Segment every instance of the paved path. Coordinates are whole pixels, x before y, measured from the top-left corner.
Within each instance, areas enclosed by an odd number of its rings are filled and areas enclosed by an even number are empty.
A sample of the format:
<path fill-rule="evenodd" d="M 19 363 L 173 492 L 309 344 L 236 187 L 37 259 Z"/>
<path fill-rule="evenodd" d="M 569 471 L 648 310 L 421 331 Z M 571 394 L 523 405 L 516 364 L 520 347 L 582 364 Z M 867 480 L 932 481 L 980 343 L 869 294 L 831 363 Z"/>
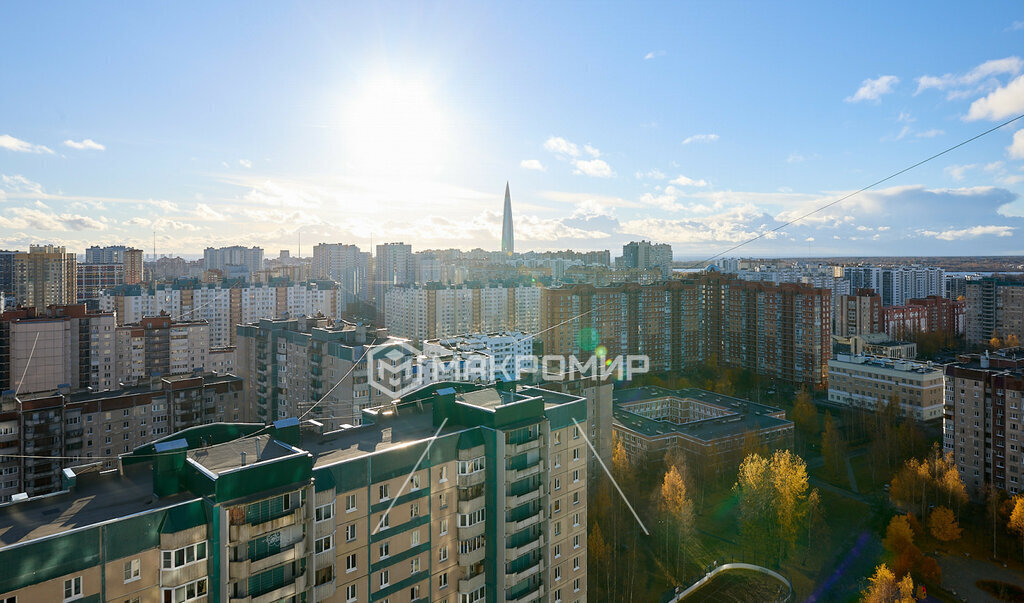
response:
<path fill-rule="evenodd" d="M 1024 576 L 1012 569 L 1002 567 L 1002 564 L 971 557 L 942 555 L 937 558 L 942 571 L 942 582 L 945 589 L 951 591 L 955 591 L 961 600 L 976 603 L 996 601 L 991 595 L 975 586 L 975 582 L 979 580 L 992 580 L 1004 582 L 1024 588 Z"/>

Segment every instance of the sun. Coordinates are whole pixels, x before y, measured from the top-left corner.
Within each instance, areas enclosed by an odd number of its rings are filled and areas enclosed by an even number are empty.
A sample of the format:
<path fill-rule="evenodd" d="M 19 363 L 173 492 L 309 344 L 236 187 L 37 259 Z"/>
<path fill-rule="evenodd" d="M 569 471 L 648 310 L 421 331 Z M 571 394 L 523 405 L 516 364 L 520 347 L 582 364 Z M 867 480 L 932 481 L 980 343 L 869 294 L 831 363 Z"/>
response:
<path fill-rule="evenodd" d="M 425 79 L 390 76 L 380 76 L 365 82 L 344 105 L 343 126 L 340 133 L 346 153 L 346 163 L 358 169 L 364 174 L 386 174 L 390 177 L 421 177 L 437 174 L 448 157 L 451 137 L 450 125 L 443 108 L 437 101 L 435 89 Z"/>

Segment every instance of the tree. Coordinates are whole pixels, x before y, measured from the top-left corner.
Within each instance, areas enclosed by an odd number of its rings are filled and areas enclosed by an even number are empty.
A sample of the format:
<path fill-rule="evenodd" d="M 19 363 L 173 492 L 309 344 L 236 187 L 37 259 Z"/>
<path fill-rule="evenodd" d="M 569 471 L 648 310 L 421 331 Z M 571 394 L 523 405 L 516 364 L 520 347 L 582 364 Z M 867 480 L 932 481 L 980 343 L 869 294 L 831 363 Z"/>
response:
<path fill-rule="evenodd" d="M 993 547 L 992 552 L 993 558 L 997 558 L 997 543 L 998 523 L 1002 501 L 1002 490 L 991 483 L 987 483 L 985 487 L 985 493 L 986 511 L 992 522 L 992 539 Z"/>
<path fill-rule="evenodd" d="M 827 413 L 825 420 L 825 428 L 822 437 L 822 451 L 826 470 L 833 481 L 838 481 L 845 468 L 845 441 L 835 426 L 831 413 Z"/>
<path fill-rule="evenodd" d="M 806 465 L 802 458 L 787 450 L 777 450 L 769 459 L 755 453 L 746 457 L 741 464 L 735 489 L 739 495 L 739 508 L 741 528 L 745 538 L 759 551 L 763 548 L 765 553 L 781 561 L 795 543 L 798 533 L 811 516 Z"/>
<path fill-rule="evenodd" d="M 1024 555 L 1024 494 L 1018 494 L 1013 499 L 1013 504 L 1008 523 L 1008 527 L 1011 532 L 1020 536 L 1022 544 L 1022 555 Z"/>
<path fill-rule="evenodd" d="M 951 507 L 955 502 L 956 508 L 967 501 L 966 489 L 955 466 L 952 452 L 944 453 L 936 444 L 929 455 L 923 461 L 915 458 L 908 459 L 890 482 L 890 496 L 893 501 L 923 517 L 929 508 L 929 503 L 944 502 Z"/>
<path fill-rule="evenodd" d="M 1005 341 L 1005 347 L 1019 347 L 1020 345 L 1019 337 L 1015 334 L 1011 333 L 1006 336 Z"/>
<path fill-rule="evenodd" d="M 759 552 L 769 541 L 771 498 L 771 486 L 769 460 L 755 453 L 744 459 L 739 468 L 736 487 L 739 494 L 739 511 L 741 531 L 746 542 L 750 543 L 753 550 Z"/>
<path fill-rule="evenodd" d="M 613 570 L 609 564 L 610 552 L 609 547 L 604 538 L 600 528 L 600 524 L 595 524 L 588 536 L 588 547 L 587 551 L 589 563 L 593 564 L 597 576 L 606 575 Z M 610 592 L 605 594 L 610 597 Z"/>
<path fill-rule="evenodd" d="M 667 525 L 666 536 L 666 553 L 671 548 L 674 549 L 675 559 L 676 575 L 679 575 L 681 556 L 684 560 L 683 543 L 688 540 L 693 531 L 693 504 L 688 496 L 686 485 L 675 466 L 671 466 L 664 476 L 660 493 L 659 508 Z M 675 547 L 668 546 L 674 541 Z"/>
<path fill-rule="evenodd" d="M 957 522 L 952 510 L 947 507 L 941 506 L 935 508 L 929 517 L 928 522 L 929 530 L 933 537 L 940 541 L 947 542 L 960 539 L 962 531 Z"/>
<path fill-rule="evenodd" d="M 812 401 L 811 396 L 806 389 L 802 389 L 797 396 L 792 414 L 792 419 L 797 430 L 805 437 L 810 437 L 818 432 L 818 426 L 817 411 Z"/>
<path fill-rule="evenodd" d="M 867 603 L 911 603 L 915 601 L 913 579 L 908 575 L 904 576 L 901 580 L 897 581 L 894 573 L 884 563 L 877 567 L 875 573 L 869 579 L 869 586 L 862 594 L 862 602 Z"/>
<path fill-rule="evenodd" d="M 904 550 L 913 545 L 914 535 L 907 515 L 896 515 L 890 521 L 886 530 L 886 535 L 883 541 L 883 546 L 891 553 L 898 555 Z"/>

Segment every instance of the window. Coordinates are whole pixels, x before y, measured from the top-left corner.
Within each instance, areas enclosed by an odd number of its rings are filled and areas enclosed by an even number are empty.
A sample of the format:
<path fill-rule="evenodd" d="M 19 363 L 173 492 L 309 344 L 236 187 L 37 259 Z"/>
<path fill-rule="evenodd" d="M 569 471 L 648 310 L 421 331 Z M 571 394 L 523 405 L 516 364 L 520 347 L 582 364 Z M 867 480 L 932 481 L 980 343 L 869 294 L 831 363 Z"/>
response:
<path fill-rule="evenodd" d="M 162 551 L 162 570 L 175 569 L 202 560 L 206 558 L 206 540 L 171 551 Z"/>
<path fill-rule="evenodd" d="M 561 443 L 561 432 L 559 431 L 555 431 L 554 434 L 554 445 L 560 445 Z"/>
<path fill-rule="evenodd" d="M 439 483 L 444 483 L 448 481 L 448 476 L 447 465 L 442 465 L 440 468 L 440 472 Z"/>
<path fill-rule="evenodd" d="M 184 603 L 206 597 L 207 593 L 207 578 L 200 579 L 172 589 L 163 589 L 164 594 L 163 598 L 165 602 L 172 601 L 175 603 Z"/>
<path fill-rule="evenodd" d="M 315 521 L 319 522 L 321 521 L 325 521 L 332 518 L 334 513 L 334 504 L 333 502 L 326 505 L 316 507 L 315 512 Z"/>
<path fill-rule="evenodd" d="M 579 439 L 580 435 L 580 430 L 579 426 L 574 426 L 573 438 L 574 440 Z"/>
<path fill-rule="evenodd" d="M 560 544 L 555 544 L 553 548 L 553 555 L 556 559 L 557 558 L 561 556 L 561 551 Z"/>
<path fill-rule="evenodd" d="M 459 527 L 465 528 L 476 524 L 480 522 L 484 521 L 485 509 L 482 508 L 467 514 L 459 514 L 458 518 L 459 520 Z"/>
<path fill-rule="evenodd" d="M 357 556 L 354 552 L 346 557 L 346 573 L 354 572 L 357 568 Z"/>
<path fill-rule="evenodd" d="M 460 599 L 460 603 L 475 603 L 484 599 L 485 597 L 485 587 L 483 586 L 478 589 L 470 593 L 466 593 L 462 594 Z"/>
<path fill-rule="evenodd" d="M 82 597 L 82 576 L 76 576 L 75 578 L 64 580 L 64 602 Z"/>
<path fill-rule="evenodd" d="M 346 498 L 346 512 L 352 512 L 357 509 L 356 498 L 356 494 L 349 494 Z"/>
<path fill-rule="evenodd" d="M 555 603 L 562 603 L 562 600 L 561 589 L 556 589 L 554 593 L 554 599 Z"/>
<path fill-rule="evenodd" d="M 410 560 L 410 574 L 414 574 L 420 571 L 421 568 L 420 559 L 417 557 Z"/>
<path fill-rule="evenodd" d="M 383 501 L 390 500 L 389 488 L 389 484 L 381 484 L 379 487 L 379 501 Z"/>
<path fill-rule="evenodd" d="M 580 557 L 576 556 L 573 560 L 573 569 L 575 570 L 579 570 L 580 568 Z"/>
<path fill-rule="evenodd" d="M 458 461 L 458 475 L 468 475 L 485 470 L 485 457 L 480 457 L 467 461 Z"/>
<path fill-rule="evenodd" d="M 379 525 L 379 529 L 389 528 L 390 524 L 390 515 L 386 510 L 380 520 Z"/>
<path fill-rule="evenodd" d="M 319 586 L 320 585 L 325 584 L 333 580 L 333 565 L 329 565 L 316 571 L 315 578 L 315 585 Z"/>
<path fill-rule="evenodd" d="M 448 519 L 446 518 L 441 520 L 440 519 L 439 531 L 439 535 L 446 535 L 448 532 Z"/>
<path fill-rule="evenodd" d="M 579 578 L 575 578 L 573 582 L 573 588 L 574 592 L 579 592 L 581 587 L 581 582 Z"/>
<path fill-rule="evenodd" d="M 390 583 L 389 574 L 389 570 L 385 569 L 379 573 L 379 586 L 382 587 L 388 586 Z"/>
<path fill-rule="evenodd" d="M 418 503 L 414 503 L 410 505 L 410 518 L 415 518 L 419 516 L 419 510 L 420 508 Z"/>
<path fill-rule="evenodd" d="M 443 509 L 447 508 L 448 504 L 447 499 L 447 494 L 448 493 L 444 492 L 439 495 L 439 508 Z"/>
<path fill-rule="evenodd" d="M 579 449 L 578 447 L 573 449 L 573 461 L 578 461 L 580 458 L 580 447 Z"/>
<path fill-rule="evenodd" d="M 578 469 L 574 470 L 573 470 L 572 476 L 573 478 L 573 482 L 576 483 L 580 481 L 580 473 Z"/>
<path fill-rule="evenodd" d="M 573 537 L 573 548 L 576 549 L 580 548 L 580 535 L 578 534 Z"/>
<path fill-rule="evenodd" d="M 420 543 L 420 534 L 419 530 L 415 530 L 410 533 L 410 546 L 418 546 Z"/>
<path fill-rule="evenodd" d="M 556 536 L 560 535 L 561 531 L 561 525 L 560 521 L 556 522 L 555 521 L 553 533 Z"/>
<path fill-rule="evenodd" d="M 345 528 L 346 542 L 350 542 L 354 541 L 357 537 L 357 525 L 354 523 L 348 524 Z"/>
<path fill-rule="evenodd" d="M 560 512 L 560 499 L 555 499 L 553 503 L 553 514 L 556 514 Z"/>
<path fill-rule="evenodd" d="M 578 513 L 574 513 L 573 516 L 573 526 L 579 526 L 580 524 L 580 514 Z"/>
<path fill-rule="evenodd" d="M 411 479 L 410 488 L 411 491 L 419 490 L 421 486 L 420 483 L 420 475 L 413 475 Z"/>
<path fill-rule="evenodd" d="M 560 479 L 559 477 L 555 477 L 554 480 L 554 490 L 560 490 L 561 488 L 561 484 Z"/>
<path fill-rule="evenodd" d="M 329 535 L 323 538 L 315 540 L 315 553 L 321 553 L 325 551 L 331 550 L 333 547 L 333 535 Z"/>
<path fill-rule="evenodd" d="M 445 589 L 448 585 L 448 573 L 441 573 L 438 578 L 438 589 Z"/>
<path fill-rule="evenodd" d="M 561 453 L 556 453 L 555 457 L 554 466 L 555 468 L 559 468 L 561 465 Z"/>
<path fill-rule="evenodd" d="M 124 582 L 126 583 L 140 579 L 140 559 L 133 559 L 124 563 Z"/>
<path fill-rule="evenodd" d="M 357 586 L 354 584 L 346 586 L 345 592 L 346 603 L 354 603 L 357 599 Z"/>
<path fill-rule="evenodd" d="M 561 566 L 556 566 L 554 569 L 554 580 L 557 581 L 561 580 Z"/>
<path fill-rule="evenodd" d="M 419 597 L 419 586 L 415 585 L 410 588 L 410 601 L 416 601 Z"/>
<path fill-rule="evenodd" d="M 379 558 L 382 559 L 386 558 L 390 556 L 390 542 L 382 542 L 379 547 Z"/>
<path fill-rule="evenodd" d="M 447 545 L 438 548 L 438 555 L 440 563 L 448 559 L 449 550 Z"/>
<path fill-rule="evenodd" d="M 574 505 L 578 505 L 580 501 L 579 491 L 574 491 L 572 497 L 572 504 Z"/>

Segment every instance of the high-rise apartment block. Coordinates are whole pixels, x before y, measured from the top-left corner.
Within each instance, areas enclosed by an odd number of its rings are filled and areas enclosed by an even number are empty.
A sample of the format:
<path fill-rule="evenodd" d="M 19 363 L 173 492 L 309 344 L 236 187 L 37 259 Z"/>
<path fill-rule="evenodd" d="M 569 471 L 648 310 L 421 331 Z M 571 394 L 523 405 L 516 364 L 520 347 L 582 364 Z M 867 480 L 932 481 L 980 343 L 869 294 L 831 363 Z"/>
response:
<path fill-rule="evenodd" d="M 153 378 L 187 374 L 200 374 L 213 371 L 210 362 L 209 326 L 206 321 L 174 321 L 168 316 L 144 317 L 138 324 L 116 327 L 116 363 L 118 380 L 124 385 L 136 385 Z"/>
<path fill-rule="evenodd" d="M 1024 491 L 1024 420 L 1024 360 L 1011 353 L 990 355 L 965 355 L 958 358 L 958 362 L 946 366 L 944 430 L 944 449 L 952 452 L 961 477 L 969 490 L 979 497 L 984 486 L 990 484 L 1011 494 Z"/>
<path fill-rule="evenodd" d="M 77 303 L 77 261 L 74 253 L 67 253 L 64 246 L 44 245 L 31 245 L 28 253 L 20 252 L 14 254 L 12 260 L 12 276 L 14 295 L 18 304 L 28 307 L 45 308 L 51 305 L 68 305 Z"/>
<path fill-rule="evenodd" d="M 370 277 L 371 257 L 369 252 L 362 252 L 356 245 L 321 243 L 313 247 L 313 277 L 319 280 L 329 280 L 339 283 L 345 304 L 359 301 L 366 301 L 370 295 L 369 285 Z"/>
<path fill-rule="evenodd" d="M 966 335 L 967 343 L 973 345 L 987 345 L 992 338 L 996 338 L 1003 342 L 1011 335 L 1015 336 L 1018 342 L 1024 341 L 1024 280 L 1012 280 L 991 277 L 966 282 Z"/>
<path fill-rule="evenodd" d="M 0 508 L 0 525 L 19 525 L 19 529 L 0 532 L 0 598 L 22 601 L 81 600 L 200 601 L 441 601 L 584 602 L 587 598 L 586 404 L 583 398 L 529 387 L 486 387 L 452 384 L 416 392 L 412 401 L 363 412 L 362 426 L 327 433 L 303 432 L 294 418 L 267 427 L 241 424 L 208 425 L 171 435 L 120 458 L 117 471 L 69 470 L 63 475 L 64 491 L 41 504 L 31 499 Z"/>
<path fill-rule="evenodd" d="M 264 318 L 315 316 L 335 317 L 343 309 L 339 307 L 340 289 L 336 284 L 326 282 L 281 286 L 269 286 L 255 285 L 243 287 L 200 286 L 195 284 L 180 286 L 157 286 L 147 289 L 138 286 L 126 287 L 100 295 L 99 309 L 116 313 L 119 325 L 137 324 L 145 317 L 167 314 L 172 320 L 183 321 L 206 320 L 209 324 L 210 348 L 223 348 L 235 345 L 236 325 L 254 322 Z"/>
<path fill-rule="evenodd" d="M 143 281 L 143 250 L 124 246 L 111 246 L 103 247 L 93 246 L 86 249 L 85 258 L 85 264 L 118 264 L 124 266 L 125 284 L 137 284 Z"/>
<path fill-rule="evenodd" d="M 36 394 L 6 392 L 0 399 L 0 502 L 8 502 L 16 494 L 41 495 L 61 490 L 65 477 L 62 473 L 66 468 L 88 464 L 94 469 L 110 469 L 118 466 L 117 457 L 153 440 L 189 427 L 208 423 L 239 420 L 242 388 L 241 379 L 228 375 L 165 378 L 144 386 L 99 392 L 65 390 Z"/>
<path fill-rule="evenodd" d="M 631 242 L 623 246 L 622 256 L 616 259 L 616 267 L 626 269 L 638 269 L 643 270 L 657 268 L 661 270 L 665 279 L 671 274 L 673 257 L 671 246 L 667 244 L 655 244 L 644 240 L 637 242 Z"/>
<path fill-rule="evenodd" d="M 248 248 L 240 246 L 230 246 L 232 247 L 214 248 L 210 247 L 204 250 L 204 263 L 206 270 L 220 270 L 225 276 L 244 275 L 247 279 L 249 274 L 261 271 L 264 266 L 264 250 L 259 247 Z"/>
<path fill-rule="evenodd" d="M 391 335 L 417 340 L 443 338 L 475 333 L 514 330 L 533 333 L 539 330 L 539 310 L 541 289 L 536 287 L 509 287 L 499 286 L 467 287 L 409 286 L 391 288 L 386 295 L 386 325 Z"/>
<path fill-rule="evenodd" d="M 6 250 L 0 250 L 0 292 L 13 299 L 15 297 L 14 282 L 14 256 L 22 252 Z M 2 311 L 3 307 L 0 307 L 0 311 Z"/>
<path fill-rule="evenodd" d="M 575 356 L 583 361 L 595 354 L 612 358 L 634 354 L 647 355 L 651 371 L 677 371 L 709 361 L 719 366 L 744 369 L 784 381 L 823 387 L 831 348 L 831 291 L 802 285 L 749 282 L 712 272 L 693 277 L 644 286 L 633 284 L 605 288 L 577 285 L 544 289 L 541 298 L 541 321 L 538 338 L 544 354 Z"/>
<path fill-rule="evenodd" d="M 873 289 L 880 295 L 883 306 L 903 306 L 911 299 L 924 298 L 933 295 L 943 296 L 945 292 L 945 272 L 942 268 L 915 266 L 845 266 L 843 269 L 844 277 L 851 282 L 851 289 Z"/>
<path fill-rule="evenodd" d="M 883 322 L 881 297 L 871 289 L 858 289 L 855 295 L 841 295 L 836 306 L 836 311 L 834 319 L 833 335 L 844 337 L 883 332 L 884 328 Z"/>
<path fill-rule="evenodd" d="M 411 246 L 400 242 L 376 245 L 376 254 L 374 258 L 374 300 L 376 305 L 378 320 L 387 321 L 385 304 L 386 295 L 389 290 L 397 286 L 414 284 L 416 279 L 414 258 Z"/>
<path fill-rule="evenodd" d="M 115 334 L 115 318 L 112 313 L 88 312 L 83 304 L 63 306 L 52 306 L 43 311 L 33 308 L 22 308 L 8 311 L 0 315 L 0 391 L 12 391 L 21 394 L 56 391 L 60 388 L 80 389 L 91 388 L 95 391 L 117 389 Z"/>

